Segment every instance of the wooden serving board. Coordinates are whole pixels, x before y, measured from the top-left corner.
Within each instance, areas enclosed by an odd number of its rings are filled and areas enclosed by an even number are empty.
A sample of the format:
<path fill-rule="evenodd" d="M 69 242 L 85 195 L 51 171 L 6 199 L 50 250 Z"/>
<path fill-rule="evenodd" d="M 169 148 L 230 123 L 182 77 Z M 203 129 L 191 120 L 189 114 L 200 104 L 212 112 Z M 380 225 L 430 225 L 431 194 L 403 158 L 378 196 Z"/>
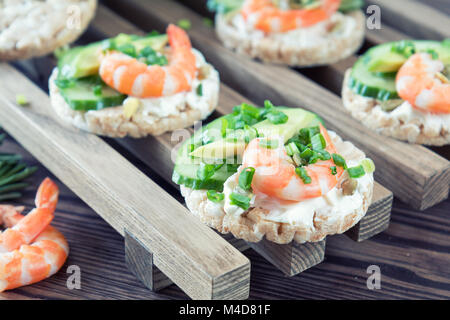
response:
<path fill-rule="evenodd" d="M 110 7 L 146 30 L 157 29 L 163 30 L 168 23 L 175 23 L 181 19 L 189 19 L 193 25 L 189 32 L 195 47 L 203 52 L 208 60 L 220 71 L 222 80 L 231 87 L 257 103 L 261 103 L 266 99 L 271 99 L 276 104 L 303 107 L 319 114 L 326 122 L 328 126 L 344 138 L 352 141 L 375 161 L 377 167 L 376 178 L 398 197 L 416 208 L 424 209 L 442 201 L 448 197 L 450 178 L 450 162 L 437 154 L 422 146 L 409 144 L 381 136 L 363 126 L 360 122 L 348 116 L 339 97 L 303 76 L 294 70 L 285 67 L 261 63 L 235 53 L 223 47 L 216 37 L 213 29 L 204 25 L 202 16 L 171 0 L 156 0 L 149 2 L 133 0 L 125 2 L 112 0 L 107 2 Z M 420 163 L 414 159 L 421 159 Z M 188 3 L 197 3 L 195 0 Z"/>

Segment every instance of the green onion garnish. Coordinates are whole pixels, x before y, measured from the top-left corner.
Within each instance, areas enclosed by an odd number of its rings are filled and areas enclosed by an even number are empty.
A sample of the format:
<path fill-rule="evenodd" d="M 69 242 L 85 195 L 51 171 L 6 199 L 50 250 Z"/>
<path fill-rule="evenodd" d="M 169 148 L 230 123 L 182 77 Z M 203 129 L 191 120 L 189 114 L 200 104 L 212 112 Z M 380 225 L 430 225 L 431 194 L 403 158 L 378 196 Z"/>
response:
<path fill-rule="evenodd" d="M 303 167 L 297 167 L 295 170 L 296 174 L 301 178 L 304 184 L 310 184 L 312 181 L 311 177 L 308 174 L 305 168 Z"/>
<path fill-rule="evenodd" d="M 119 51 L 129 56 L 136 58 L 137 56 L 136 48 L 132 44 L 128 43 L 126 44 L 121 45 L 116 49 Z"/>
<path fill-rule="evenodd" d="M 179 27 L 185 30 L 189 30 L 192 26 L 191 21 L 188 19 L 180 19 L 177 24 Z"/>
<path fill-rule="evenodd" d="M 216 165 L 214 164 L 210 164 L 200 163 L 200 165 L 197 171 L 197 177 L 201 180 L 203 181 L 208 179 L 212 177 L 216 171 L 220 169 L 223 165 L 223 164 Z"/>
<path fill-rule="evenodd" d="M 101 96 L 102 94 L 102 85 L 96 85 L 95 87 L 94 85 L 93 92 L 96 97 L 97 96 Z"/>
<path fill-rule="evenodd" d="M 347 169 L 347 171 L 350 177 L 353 178 L 357 178 L 362 177 L 365 173 L 364 169 L 362 165 L 358 165 L 360 166 L 351 167 Z"/>
<path fill-rule="evenodd" d="M 274 149 L 278 147 L 278 140 L 262 139 L 264 140 L 260 140 L 259 145 L 260 146 L 264 148 L 270 149 Z"/>
<path fill-rule="evenodd" d="M 208 190 L 207 193 L 207 198 L 211 201 L 217 203 L 222 202 L 224 198 L 224 194 L 216 191 L 214 190 Z"/>
<path fill-rule="evenodd" d="M 274 124 L 282 124 L 287 122 L 288 120 L 288 116 L 284 113 L 280 111 L 270 111 L 266 116 L 269 121 Z"/>
<path fill-rule="evenodd" d="M 25 106 L 29 104 L 29 102 L 26 96 L 22 94 L 17 94 L 16 97 L 16 103 L 21 106 Z"/>
<path fill-rule="evenodd" d="M 209 18 L 206 17 L 202 19 L 204 25 L 208 27 L 213 27 L 214 23 L 213 20 L 212 20 Z"/>
<path fill-rule="evenodd" d="M 336 175 L 337 173 L 337 167 L 335 166 L 331 166 L 330 168 L 332 175 Z"/>
<path fill-rule="evenodd" d="M 326 147 L 326 143 L 325 139 L 321 133 L 318 133 L 311 137 L 311 141 L 312 149 L 315 150 L 321 150 L 325 148 Z"/>
<path fill-rule="evenodd" d="M 232 192 L 230 195 L 230 203 L 231 205 L 235 205 L 245 210 L 247 210 L 250 206 L 250 200 L 252 199 L 247 196 Z"/>
<path fill-rule="evenodd" d="M 221 136 L 224 138 L 226 136 L 228 127 L 228 120 L 226 118 L 222 118 L 221 121 Z"/>
<path fill-rule="evenodd" d="M 332 156 L 333 161 L 336 165 L 345 169 L 347 169 L 347 167 L 345 159 L 341 156 L 339 154 L 333 153 Z"/>
<path fill-rule="evenodd" d="M 244 169 L 243 169 L 239 176 L 239 185 L 243 190 L 248 191 L 251 189 L 251 185 L 255 171 L 256 170 L 252 167 L 248 167 Z"/>
<path fill-rule="evenodd" d="M 202 83 L 200 83 L 197 87 L 196 92 L 198 96 L 203 96 L 203 90 Z"/>
<path fill-rule="evenodd" d="M 371 173 L 375 171 L 375 166 L 374 162 L 370 159 L 367 158 L 361 161 L 361 165 L 363 166 L 365 172 L 367 173 Z"/>

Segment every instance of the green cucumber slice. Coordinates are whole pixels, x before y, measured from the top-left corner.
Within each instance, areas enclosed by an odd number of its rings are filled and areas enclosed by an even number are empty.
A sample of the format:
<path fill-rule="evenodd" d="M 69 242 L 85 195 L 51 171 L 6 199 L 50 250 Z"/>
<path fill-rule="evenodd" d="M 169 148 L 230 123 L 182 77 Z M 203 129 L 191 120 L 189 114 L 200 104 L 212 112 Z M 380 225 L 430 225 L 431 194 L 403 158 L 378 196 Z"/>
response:
<path fill-rule="evenodd" d="M 388 57 L 392 55 L 391 49 L 395 42 L 390 42 L 372 48 L 359 58 L 352 69 L 348 86 L 356 93 L 363 96 L 377 99 L 381 101 L 385 101 L 391 99 L 398 99 L 395 82 L 396 72 L 383 73 L 379 72 L 370 72 L 369 69 L 373 64 L 374 60 L 383 60 L 379 57 Z M 447 65 L 450 61 L 450 47 L 443 42 L 423 40 L 412 41 L 419 52 L 425 52 L 430 49 L 435 50 L 438 54 L 440 59 Z"/>
<path fill-rule="evenodd" d="M 73 110 L 80 111 L 99 110 L 107 107 L 118 106 L 122 105 L 123 101 L 127 96 L 118 92 L 115 90 L 109 87 L 101 81 L 99 77 L 94 76 L 75 80 L 65 87 L 60 87 L 60 92 L 65 100 Z M 101 85 L 101 94 L 97 95 L 94 92 L 94 87 Z"/>

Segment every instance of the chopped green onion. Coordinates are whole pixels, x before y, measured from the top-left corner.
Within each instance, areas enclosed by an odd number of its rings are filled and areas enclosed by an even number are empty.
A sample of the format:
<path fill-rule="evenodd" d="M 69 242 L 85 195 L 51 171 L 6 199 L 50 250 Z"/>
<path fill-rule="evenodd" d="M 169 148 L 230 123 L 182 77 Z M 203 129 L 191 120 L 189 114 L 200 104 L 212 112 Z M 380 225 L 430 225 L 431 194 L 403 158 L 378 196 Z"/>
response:
<path fill-rule="evenodd" d="M 311 141 L 312 149 L 315 150 L 321 150 L 325 148 L 326 147 L 326 143 L 325 139 L 321 133 L 318 133 L 311 137 Z"/>
<path fill-rule="evenodd" d="M 290 142 L 286 147 L 286 150 L 289 156 L 293 156 L 295 154 L 300 154 L 300 151 L 297 146 L 294 142 Z"/>
<path fill-rule="evenodd" d="M 94 95 L 99 96 L 103 95 L 102 94 L 102 85 L 95 85 L 93 89 Z"/>
<path fill-rule="evenodd" d="M 274 124 L 282 124 L 287 122 L 288 120 L 288 116 L 284 113 L 280 111 L 270 111 L 266 116 L 269 121 Z"/>
<path fill-rule="evenodd" d="M 375 171 L 375 166 L 374 162 L 370 159 L 367 158 L 361 161 L 361 165 L 363 166 L 365 172 L 367 173 L 371 173 Z"/>
<path fill-rule="evenodd" d="M 270 149 L 274 149 L 278 147 L 278 140 L 262 139 L 264 140 L 260 140 L 259 145 L 260 146 L 264 148 Z"/>
<path fill-rule="evenodd" d="M 318 150 L 316 151 L 319 156 L 320 160 L 324 160 L 324 161 L 332 159 L 331 158 L 331 156 L 329 152 L 325 150 Z"/>
<path fill-rule="evenodd" d="M 362 165 L 358 165 L 360 166 L 351 167 L 347 169 L 347 171 L 350 177 L 353 178 L 357 178 L 362 177 L 365 173 L 364 169 Z"/>
<path fill-rule="evenodd" d="M 116 49 L 119 51 L 129 56 L 136 58 L 137 56 L 137 54 L 135 46 L 129 43 L 121 45 Z"/>
<path fill-rule="evenodd" d="M 337 173 L 337 167 L 335 166 L 331 166 L 330 168 L 332 175 L 336 175 Z"/>
<path fill-rule="evenodd" d="M 192 25 L 190 20 L 188 19 L 180 19 L 177 24 L 179 27 L 185 30 L 187 30 L 191 29 Z"/>
<path fill-rule="evenodd" d="M 251 189 L 251 184 L 255 173 L 255 169 L 252 167 L 248 167 L 244 169 L 243 169 L 239 176 L 239 185 L 243 190 L 248 191 Z"/>
<path fill-rule="evenodd" d="M 247 196 L 232 192 L 230 195 L 230 203 L 231 205 L 235 205 L 245 210 L 247 210 L 250 206 L 250 200 L 252 199 Z"/>
<path fill-rule="evenodd" d="M 56 86 L 61 89 L 69 88 L 74 86 L 75 85 L 75 81 L 68 79 L 56 79 L 55 82 Z"/>
<path fill-rule="evenodd" d="M 301 178 L 305 185 L 306 184 L 310 184 L 312 181 L 311 177 L 308 174 L 305 168 L 303 167 L 297 167 L 295 170 L 296 174 Z"/>
<path fill-rule="evenodd" d="M 214 23 L 213 20 L 212 20 L 209 18 L 205 17 L 204 19 L 203 17 L 203 21 L 202 19 L 204 25 L 208 27 L 213 27 Z"/>
<path fill-rule="evenodd" d="M 216 171 L 222 167 L 224 165 L 222 164 L 217 165 L 213 164 L 210 164 L 200 163 L 200 165 L 197 171 L 197 177 L 201 180 L 203 181 L 208 179 L 212 177 Z"/>
<path fill-rule="evenodd" d="M 314 153 L 313 152 L 310 148 L 305 148 L 303 152 L 300 153 L 300 157 L 306 161 L 307 163 L 311 157 L 312 157 Z"/>
<path fill-rule="evenodd" d="M 224 200 L 224 194 L 216 191 L 214 190 L 208 190 L 207 193 L 207 198 L 211 201 L 217 203 L 218 203 Z"/>
<path fill-rule="evenodd" d="M 428 49 L 427 48 L 426 53 L 429 53 L 431 56 L 433 60 L 435 60 L 439 59 L 439 54 L 433 49 Z"/>
<path fill-rule="evenodd" d="M 16 97 L 16 103 L 21 106 L 25 106 L 29 104 L 29 102 L 26 96 L 22 94 L 17 94 Z"/>
<path fill-rule="evenodd" d="M 402 40 L 402 41 L 397 42 L 391 47 L 391 51 L 394 52 L 398 53 L 408 58 L 416 52 L 416 49 L 414 43 L 411 41 L 406 40 Z"/>
<path fill-rule="evenodd" d="M 332 156 L 333 161 L 336 165 L 345 169 L 347 169 L 347 167 L 345 159 L 341 156 L 339 154 L 333 153 Z"/>
<path fill-rule="evenodd" d="M 226 118 L 222 118 L 221 121 L 221 136 L 224 137 L 226 136 L 228 127 L 228 120 Z"/>
<path fill-rule="evenodd" d="M 294 154 L 292 158 L 293 158 L 294 162 L 296 165 L 297 166 L 301 166 L 303 162 L 301 157 L 300 155 L 296 153 L 297 154 Z"/>
<path fill-rule="evenodd" d="M 200 83 L 197 87 L 196 92 L 198 96 L 203 96 L 203 90 L 202 83 Z"/>

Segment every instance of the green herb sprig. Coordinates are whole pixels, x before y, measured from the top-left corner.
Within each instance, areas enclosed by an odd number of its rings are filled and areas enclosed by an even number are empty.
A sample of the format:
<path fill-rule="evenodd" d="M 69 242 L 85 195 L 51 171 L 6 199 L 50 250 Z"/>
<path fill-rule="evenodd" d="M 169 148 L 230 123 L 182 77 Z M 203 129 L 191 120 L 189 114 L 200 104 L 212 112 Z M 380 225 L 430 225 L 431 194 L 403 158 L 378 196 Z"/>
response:
<path fill-rule="evenodd" d="M 34 173 L 38 168 L 34 166 L 29 168 L 25 163 L 21 163 L 22 157 L 18 154 L 0 153 L 0 201 L 13 200 L 21 197 L 23 195 L 18 191 L 25 189 L 30 184 L 22 181 Z M 7 136 L 3 133 L 0 136 L 0 147 Z"/>

